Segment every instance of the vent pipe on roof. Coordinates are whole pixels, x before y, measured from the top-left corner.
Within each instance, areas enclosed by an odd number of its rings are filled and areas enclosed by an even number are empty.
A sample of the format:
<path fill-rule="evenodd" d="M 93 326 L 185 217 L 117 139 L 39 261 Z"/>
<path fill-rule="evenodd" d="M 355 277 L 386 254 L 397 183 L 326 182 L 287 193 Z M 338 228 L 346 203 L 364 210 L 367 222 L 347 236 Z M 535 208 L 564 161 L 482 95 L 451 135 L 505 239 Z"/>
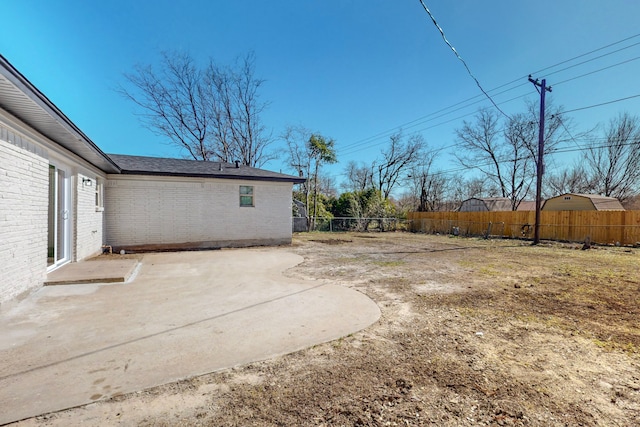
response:
<path fill-rule="evenodd" d="M 241 161 L 237 160 L 235 162 L 235 167 L 238 168 L 240 167 L 240 162 Z"/>
<path fill-rule="evenodd" d="M 223 168 L 222 163 L 219 163 L 219 171 L 223 171 Z"/>

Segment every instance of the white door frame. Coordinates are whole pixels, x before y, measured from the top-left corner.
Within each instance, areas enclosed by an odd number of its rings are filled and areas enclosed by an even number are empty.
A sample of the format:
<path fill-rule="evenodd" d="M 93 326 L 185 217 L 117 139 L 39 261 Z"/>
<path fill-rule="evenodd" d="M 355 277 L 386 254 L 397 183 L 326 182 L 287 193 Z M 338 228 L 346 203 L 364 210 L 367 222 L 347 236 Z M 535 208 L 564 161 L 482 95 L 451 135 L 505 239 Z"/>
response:
<path fill-rule="evenodd" d="M 71 250 L 70 246 L 71 238 L 71 177 L 70 168 L 58 162 L 50 161 L 50 174 L 53 170 L 53 176 L 49 185 L 54 187 L 49 189 L 49 204 L 53 203 L 53 206 L 49 208 L 49 216 L 54 215 L 48 219 L 48 242 L 53 242 L 53 257 L 49 257 L 50 253 L 47 254 L 48 259 L 47 264 L 47 271 L 50 271 L 63 265 L 69 262 L 71 258 Z"/>

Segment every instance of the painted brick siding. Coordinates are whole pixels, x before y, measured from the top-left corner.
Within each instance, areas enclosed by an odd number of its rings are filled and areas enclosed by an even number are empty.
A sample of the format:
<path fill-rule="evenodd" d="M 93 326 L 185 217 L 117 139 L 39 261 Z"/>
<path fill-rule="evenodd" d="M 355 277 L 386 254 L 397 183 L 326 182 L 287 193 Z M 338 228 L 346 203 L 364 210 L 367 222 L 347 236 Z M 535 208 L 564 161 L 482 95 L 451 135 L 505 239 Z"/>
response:
<path fill-rule="evenodd" d="M 97 177 L 78 174 L 76 182 L 76 195 L 75 226 L 75 260 L 78 261 L 96 254 L 100 253 L 103 240 L 103 211 L 96 211 L 96 190 L 98 183 Z M 82 181 L 84 180 L 91 179 L 91 184 Z"/>
<path fill-rule="evenodd" d="M 39 154 L 37 149 L 3 127 L 0 131 L 0 302 L 5 301 L 41 285 L 46 272 L 48 200 L 48 178 L 49 162 Z"/>
<path fill-rule="evenodd" d="M 291 207 L 292 183 L 286 183 L 213 179 L 181 178 L 174 179 L 146 177 L 128 177 L 110 176 L 105 189 L 105 243 L 115 246 L 166 244 L 177 244 L 191 242 L 218 242 L 222 241 L 251 242 L 277 240 L 281 243 L 291 242 Z M 254 186 L 254 207 L 239 207 L 239 188 L 240 184 Z"/>

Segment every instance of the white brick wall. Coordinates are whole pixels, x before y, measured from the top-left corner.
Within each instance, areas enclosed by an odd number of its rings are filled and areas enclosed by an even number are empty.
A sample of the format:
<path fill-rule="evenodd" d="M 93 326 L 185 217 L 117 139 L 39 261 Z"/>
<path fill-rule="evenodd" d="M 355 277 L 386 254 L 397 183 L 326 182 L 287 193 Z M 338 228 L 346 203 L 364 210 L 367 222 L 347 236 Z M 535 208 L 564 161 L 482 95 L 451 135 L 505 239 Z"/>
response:
<path fill-rule="evenodd" d="M 292 183 L 213 179 L 149 177 L 109 175 L 105 191 L 105 242 L 110 245 L 119 246 L 174 244 L 204 242 L 235 242 L 234 245 L 246 245 L 268 243 L 286 243 L 291 241 L 291 209 Z M 254 186 L 254 207 L 239 207 L 239 188 L 240 184 Z"/>
<path fill-rule="evenodd" d="M 96 202 L 95 197 L 98 180 L 97 176 L 78 174 L 76 181 L 75 204 L 75 260 L 78 261 L 101 252 L 101 248 L 103 240 L 103 211 L 96 211 Z M 92 182 L 83 182 L 83 179 Z M 103 184 L 105 179 L 100 179 Z"/>
<path fill-rule="evenodd" d="M 42 156 L 42 152 L 33 145 L 4 128 L 0 128 L 0 303 L 40 285 L 43 281 L 46 270 L 47 249 L 48 181 L 49 161 Z"/>

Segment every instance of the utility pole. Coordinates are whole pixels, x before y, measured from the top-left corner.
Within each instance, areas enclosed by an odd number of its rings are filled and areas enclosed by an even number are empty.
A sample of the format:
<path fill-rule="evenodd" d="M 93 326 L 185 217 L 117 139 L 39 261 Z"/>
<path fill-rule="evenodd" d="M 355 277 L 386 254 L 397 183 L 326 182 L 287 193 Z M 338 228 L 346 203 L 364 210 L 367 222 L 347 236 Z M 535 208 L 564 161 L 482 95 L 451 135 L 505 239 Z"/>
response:
<path fill-rule="evenodd" d="M 533 244 L 535 245 L 539 244 L 540 236 L 539 230 L 540 226 L 541 199 L 542 183 L 542 178 L 544 170 L 543 158 L 544 156 L 544 136 L 545 104 L 545 95 L 547 91 L 551 92 L 552 88 L 546 86 L 546 79 L 542 79 L 541 83 L 538 79 L 534 80 L 530 74 L 528 80 L 536 86 L 536 88 L 540 88 L 540 109 L 539 134 L 537 164 L 536 202 L 534 233 L 534 239 Z"/>

